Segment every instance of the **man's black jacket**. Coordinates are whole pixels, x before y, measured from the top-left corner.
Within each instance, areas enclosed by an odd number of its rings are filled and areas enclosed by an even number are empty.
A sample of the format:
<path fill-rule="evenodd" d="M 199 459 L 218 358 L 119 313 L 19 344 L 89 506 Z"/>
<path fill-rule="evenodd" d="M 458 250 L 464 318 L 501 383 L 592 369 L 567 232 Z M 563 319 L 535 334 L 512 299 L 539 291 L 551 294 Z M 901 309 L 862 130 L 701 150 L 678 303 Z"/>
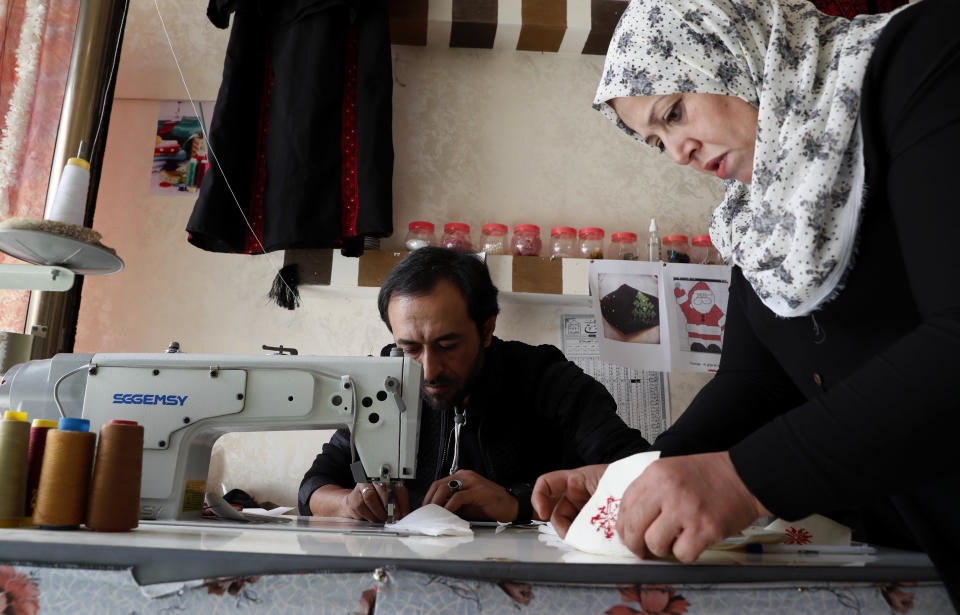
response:
<path fill-rule="evenodd" d="M 538 476 L 551 471 L 613 461 L 648 448 L 649 444 L 637 430 L 629 428 L 617 415 L 615 402 L 604 386 L 586 374 L 551 345 L 533 346 L 514 341 L 504 341 L 494 337 L 486 352 L 484 366 L 469 396 L 466 423 L 461 432 L 461 468 L 473 470 L 510 491 L 520 502 L 518 521 L 529 520 L 531 490 Z M 441 412 L 421 402 L 421 427 L 416 478 L 405 482 L 409 492 L 411 508 L 418 507 L 432 482 L 448 475 L 452 456 L 453 409 Z M 304 477 L 299 492 L 300 514 L 309 515 L 309 498 L 318 487 L 329 484 L 351 489 L 355 484 L 350 471 L 349 432 L 341 428 L 323 448 Z"/>

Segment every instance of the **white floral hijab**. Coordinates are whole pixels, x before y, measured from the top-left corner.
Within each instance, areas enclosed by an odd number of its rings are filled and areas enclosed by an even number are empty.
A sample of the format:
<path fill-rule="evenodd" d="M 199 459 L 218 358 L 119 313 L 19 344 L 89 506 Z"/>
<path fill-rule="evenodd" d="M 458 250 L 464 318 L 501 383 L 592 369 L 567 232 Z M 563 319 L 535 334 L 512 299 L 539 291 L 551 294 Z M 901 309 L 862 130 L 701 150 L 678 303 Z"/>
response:
<path fill-rule="evenodd" d="M 851 262 L 864 192 L 864 168 L 859 119 L 860 93 L 867 65 L 879 34 L 892 14 L 858 16 L 852 20 L 824 15 L 806 0 L 632 0 L 612 36 L 594 106 L 630 135 L 643 140 L 619 120 L 608 101 L 615 97 L 685 93 L 710 93 L 736 96 L 758 108 L 758 123 L 751 185 L 727 179 L 725 199 L 711 216 L 711 239 L 727 263 L 739 266 L 763 303 L 781 317 L 807 315 L 835 295 Z"/>

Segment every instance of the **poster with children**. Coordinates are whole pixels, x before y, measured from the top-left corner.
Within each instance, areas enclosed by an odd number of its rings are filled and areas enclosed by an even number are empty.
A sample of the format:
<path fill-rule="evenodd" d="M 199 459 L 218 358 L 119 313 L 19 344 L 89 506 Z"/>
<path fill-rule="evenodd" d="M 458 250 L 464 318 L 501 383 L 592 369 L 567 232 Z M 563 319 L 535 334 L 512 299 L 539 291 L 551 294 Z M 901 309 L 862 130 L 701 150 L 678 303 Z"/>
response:
<path fill-rule="evenodd" d="M 644 370 L 669 371 L 714 371 L 718 368 L 726 322 L 726 310 L 729 292 L 730 268 L 725 266 L 639 261 L 595 260 L 590 264 L 590 285 L 597 321 L 603 323 L 599 347 L 602 360 Z"/>
<path fill-rule="evenodd" d="M 192 103 L 188 101 L 162 101 L 159 106 L 154 144 L 150 194 L 170 196 L 183 195 L 196 197 L 196 193 L 209 166 L 204 130 L 207 122 L 212 115 L 214 102 Z"/>

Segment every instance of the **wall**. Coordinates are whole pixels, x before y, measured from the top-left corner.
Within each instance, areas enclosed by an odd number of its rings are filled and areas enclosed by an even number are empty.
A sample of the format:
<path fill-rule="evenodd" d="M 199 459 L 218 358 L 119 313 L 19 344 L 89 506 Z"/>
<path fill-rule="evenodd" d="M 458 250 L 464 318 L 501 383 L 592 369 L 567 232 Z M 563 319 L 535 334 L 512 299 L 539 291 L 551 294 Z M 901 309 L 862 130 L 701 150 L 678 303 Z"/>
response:
<path fill-rule="evenodd" d="M 395 236 L 382 242 L 385 249 L 399 248 L 409 220 L 523 223 L 579 226 L 596 225 L 612 231 L 633 230 L 645 237 L 650 217 L 656 217 L 662 232 L 705 233 L 709 213 L 723 193 L 718 181 L 682 168 L 626 137 L 590 107 L 603 58 L 589 56 L 394 46 Z M 76 352 L 160 352 L 174 339 L 188 352 L 260 354 L 261 344 L 292 346 L 304 353 L 324 355 L 374 354 L 391 339 L 376 313 L 374 292 L 302 287 L 303 307 L 290 312 L 272 305 L 265 296 L 282 261 L 280 253 L 254 257 L 206 253 L 187 244 L 184 230 L 194 198 L 150 196 L 148 188 L 158 100 L 185 100 L 186 96 L 152 1 L 133 0 L 120 67 L 94 224 L 125 261 L 125 269 L 117 275 L 85 278 L 76 345 Z M 245 488 L 257 498 L 292 505 L 300 479 L 326 436 L 326 432 L 228 434 L 216 442 L 209 484 Z M 180 0 L 164 2 L 162 13 L 194 99 L 214 100 L 227 36 L 204 21 L 202 3 Z M 536 343 L 558 343 L 557 325 L 563 306 L 505 300 L 498 323 L 498 336 Z M 677 415 L 707 379 L 706 375 L 674 373 L 670 377 L 673 414 Z"/>

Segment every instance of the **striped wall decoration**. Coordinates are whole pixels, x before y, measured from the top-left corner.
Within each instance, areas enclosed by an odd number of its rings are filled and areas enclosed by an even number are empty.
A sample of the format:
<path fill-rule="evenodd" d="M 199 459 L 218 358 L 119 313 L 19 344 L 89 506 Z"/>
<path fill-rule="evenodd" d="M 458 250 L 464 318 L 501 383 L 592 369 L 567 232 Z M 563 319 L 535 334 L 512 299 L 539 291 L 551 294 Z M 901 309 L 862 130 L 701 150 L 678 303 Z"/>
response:
<path fill-rule="evenodd" d="M 391 42 L 398 45 L 433 46 L 604 55 L 614 29 L 629 0 L 390 0 Z"/>

